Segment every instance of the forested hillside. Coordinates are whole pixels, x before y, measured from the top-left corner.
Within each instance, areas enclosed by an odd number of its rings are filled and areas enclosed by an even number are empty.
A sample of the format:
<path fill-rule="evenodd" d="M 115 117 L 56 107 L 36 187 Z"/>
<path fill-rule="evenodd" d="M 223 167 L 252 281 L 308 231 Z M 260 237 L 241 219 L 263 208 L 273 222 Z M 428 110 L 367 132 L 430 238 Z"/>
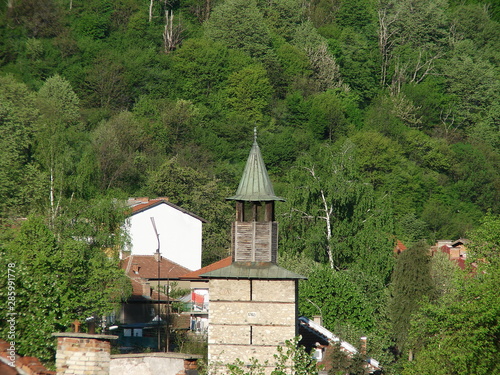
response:
<path fill-rule="evenodd" d="M 64 276 L 77 265 L 89 279 L 102 277 L 114 288 L 122 284 L 110 268 L 102 267 L 101 248 L 114 249 L 123 239 L 119 233 L 124 211 L 119 202 L 133 196 L 163 196 L 209 220 L 204 229 L 204 265 L 228 255 L 233 208 L 224 199 L 235 192 L 251 144 L 254 128 L 277 194 L 287 200 L 277 204 L 282 265 L 310 277 L 301 287 L 301 314 L 323 314 L 326 327 L 353 340 L 362 335 L 369 336 L 371 354 L 382 362 L 388 373 L 440 374 L 430 364 L 439 353 L 432 324 L 454 307 L 450 296 L 460 290 L 473 302 L 473 288 L 488 290 L 490 279 L 477 286 L 466 285 L 445 263 L 425 257 L 425 249 L 436 240 L 475 236 L 477 254 L 482 254 L 481 244 L 493 235 L 500 211 L 500 4 L 494 0 L 164 0 L 7 0 L 0 4 L 0 204 L 2 265 L 13 255 L 23 268 L 31 251 L 45 255 L 36 261 Z M 90 284 L 60 301 L 49 325 L 18 349 L 50 360 L 51 352 L 40 349 L 32 343 L 89 311 L 82 305 L 73 309 L 72 298 L 88 299 L 96 292 Z M 447 374 L 489 374 L 498 362 L 500 327 L 497 315 L 486 323 L 492 331 L 479 338 L 477 348 L 486 348 L 482 339 L 497 337 L 485 361 L 471 372 L 469 362 Z M 418 318 L 428 335 L 412 330 L 411 313 L 417 311 L 422 299 L 430 302 Z M 404 243 L 414 255 L 395 258 L 392 251 L 397 239 Z M 437 292 L 437 274 L 457 282 L 451 290 Z M 405 267 L 417 267 L 425 281 L 415 281 Z M 421 286 L 405 299 L 405 284 Z M 108 309 L 109 295 L 100 294 L 102 309 Z M 49 259 L 52 252 L 64 259 L 54 266 Z M 66 284 L 76 289 L 79 281 L 67 276 Z M 422 353 L 420 359 L 406 363 L 409 354 Z M 493 287 L 491 301 L 500 300 Z M 402 306 L 399 297 L 412 302 Z"/>

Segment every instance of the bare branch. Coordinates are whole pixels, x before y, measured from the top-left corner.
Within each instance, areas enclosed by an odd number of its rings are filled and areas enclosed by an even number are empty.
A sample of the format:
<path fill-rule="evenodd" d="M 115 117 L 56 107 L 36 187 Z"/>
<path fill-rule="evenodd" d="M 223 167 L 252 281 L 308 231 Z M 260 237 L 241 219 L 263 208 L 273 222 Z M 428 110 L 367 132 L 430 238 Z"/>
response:
<path fill-rule="evenodd" d="M 164 43 L 164 52 L 168 53 L 176 49 L 178 45 L 182 42 L 183 39 L 182 34 L 184 30 L 180 22 L 174 26 L 173 22 L 174 16 L 173 11 L 165 10 L 165 26 L 163 35 Z"/>

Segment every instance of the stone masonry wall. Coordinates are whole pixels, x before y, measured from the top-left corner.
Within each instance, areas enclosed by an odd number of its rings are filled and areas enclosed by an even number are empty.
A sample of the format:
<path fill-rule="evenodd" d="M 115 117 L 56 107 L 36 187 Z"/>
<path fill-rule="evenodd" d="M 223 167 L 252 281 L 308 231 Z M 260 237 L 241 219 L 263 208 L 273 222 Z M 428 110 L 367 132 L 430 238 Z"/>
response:
<path fill-rule="evenodd" d="M 263 365 L 267 360 L 272 367 L 273 363 L 277 345 L 283 345 L 285 341 L 294 338 L 297 333 L 296 280 L 232 280 L 210 279 L 210 322 L 208 334 L 208 360 L 213 363 L 234 363 L 237 358 L 248 364 L 251 358 L 257 359 Z"/>
<path fill-rule="evenodd" d="M 126 375 L 130 374 L 151 375 L 197 375 L 197 360 L 203 357 L 200 355 L 191 355 L 185 354 L 168 352 L 170 353 L 147 353 L 125 354 L 111 355 L 110 371 L 109 375 Z"/>

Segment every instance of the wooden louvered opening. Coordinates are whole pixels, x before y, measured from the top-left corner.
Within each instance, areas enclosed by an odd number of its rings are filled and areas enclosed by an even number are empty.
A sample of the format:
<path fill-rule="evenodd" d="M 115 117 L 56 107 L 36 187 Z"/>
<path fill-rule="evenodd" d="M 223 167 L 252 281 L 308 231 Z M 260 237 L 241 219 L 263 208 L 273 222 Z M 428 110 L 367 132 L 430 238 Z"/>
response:
<path fill-rule="evenodd" d="M 278 226 L 277 222 L 237 222 L 233 223 L 232 236 L 234 260 L 242 262 L 271 262 L 276 263 L 278 243 Z"/>

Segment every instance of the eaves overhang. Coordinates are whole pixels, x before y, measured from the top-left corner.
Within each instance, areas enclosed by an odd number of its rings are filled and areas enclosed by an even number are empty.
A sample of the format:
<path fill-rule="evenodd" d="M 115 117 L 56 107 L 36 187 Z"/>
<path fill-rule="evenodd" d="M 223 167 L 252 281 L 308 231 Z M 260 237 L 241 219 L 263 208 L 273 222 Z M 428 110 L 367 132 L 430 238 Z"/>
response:
<path fill-rule="evenodd" d="M 306 277 L 285 269 L 273 263 L 267 262 L 234 262 L 229 266 L 199 275 L 201 276 L 199 277 L 211 279 L 258 279 L 267 280 L 271 279 L 282 280 L 288 279 L 289 280 L 294 280 L 307 279 Z"/>

